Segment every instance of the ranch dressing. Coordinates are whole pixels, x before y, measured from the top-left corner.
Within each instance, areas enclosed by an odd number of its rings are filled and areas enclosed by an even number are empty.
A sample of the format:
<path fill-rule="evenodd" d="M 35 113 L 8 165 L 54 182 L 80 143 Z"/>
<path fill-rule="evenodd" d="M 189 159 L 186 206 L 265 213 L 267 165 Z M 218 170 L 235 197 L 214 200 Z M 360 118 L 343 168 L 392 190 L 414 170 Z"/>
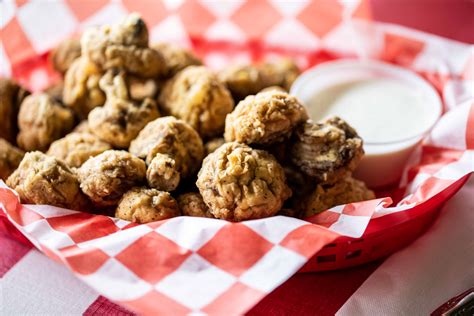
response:
<path fill-rule="evenodd" d="M 364 141 L 365 155 L 354 173 L 355 177 L 363 180 L 372 188 L 389 185 L 399 180 L 407 161 L 414 150 L 421 142 L 424 135 L 430 130 L 441 114 L 441 102 L 437 93 L 429 84 L 415 74 L 396 66 L 374 61 L 335 61 L 320 65 L 302 74 L 292 86 L 291 93 L 297 96 L 305 105 L 312 120 L 319 121 L 335 115 L 341 117 L 354 127 Z"/>

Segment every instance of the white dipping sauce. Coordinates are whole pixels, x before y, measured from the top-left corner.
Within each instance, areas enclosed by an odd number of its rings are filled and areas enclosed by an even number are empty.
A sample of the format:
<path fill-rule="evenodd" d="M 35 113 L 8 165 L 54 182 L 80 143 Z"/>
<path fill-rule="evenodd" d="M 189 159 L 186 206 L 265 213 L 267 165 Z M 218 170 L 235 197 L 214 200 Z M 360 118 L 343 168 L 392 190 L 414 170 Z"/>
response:
<path fill-rule="evenodd" d="M 342 118 L 355 128 L 364 141 L 365 155 L 353 176 L 365 181 L 369 187 L 379 187 L 391 184 L 398 180 L 410 155 L 419 143 L 424 135 L 433 125 L 441 114 L 441 103 L 437 94 L 424 80 L 412 73 L 398 67 L 378 62 L 342 61 L 337 61 L 324 64 L 306 72 L 293 85 L 291 92 L 301 99 L 306 106 L 312 120 L 319 121 L 334 115 Z"/>

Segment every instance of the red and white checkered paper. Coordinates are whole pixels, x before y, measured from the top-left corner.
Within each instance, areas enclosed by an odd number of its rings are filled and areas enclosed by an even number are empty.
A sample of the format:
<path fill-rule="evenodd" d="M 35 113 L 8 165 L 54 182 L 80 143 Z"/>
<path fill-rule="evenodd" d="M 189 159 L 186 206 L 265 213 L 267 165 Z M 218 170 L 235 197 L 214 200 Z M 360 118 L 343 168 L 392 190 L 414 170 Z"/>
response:
<path fill-rule="evenodd" d="M 0 200 L 5 216 L 37 247 L 52 259 L 64 263 L 81 279 L 101 294 L 141 314 L 186 314 L 194 312 L 212 314 L 242 314 L 292 275 L 326 244 L 341 236 L 362 237 L 368 224 L 387 214 L 399 215 L 398 221 L 409 220 L 411 210 L 430 207 L 430 201 L 448 191 L 453 184 L 474 170 L 474 56 L 473 47 L 397 26 L 371 22 L 368 1 L 330 1 L 326 0 L 285 2 L 260 0 L 252 1 L 110 1 L 106 0 L 92 1 L 60 0 L 46 2 L 24 1 L 1 1 L 0 74 L 14 77 L 34 90 L 42 89 L 58 78 L 46 64 L 47 51 L 65 37 L 74 35 L 90 25 L 114 22 L 133 10 L 142 13 L 149 26 L 151 41 L 167 40 L 193 47 L 209 66 L 217 68 L 227 63 L 237 61 L 253 61 L 279 55 L 293 55 L 304 69 L 323 61 L 344 57 L 381 59 L 416 71 L 432 83 L 443 97 L 446 112 L 426 140 L 422 148 L 413 155 L 402 178 L 398 192 L 405 196 L 395 205 L 387 198 L 335 207 L 305 221 L 281 216 L 238 223 L 230 223 L 215 219 L 180 217 L 144 225 L 136 225 L 122 220 L 41 205 L 21 205 L 13 191 L 1 184 Z"/>

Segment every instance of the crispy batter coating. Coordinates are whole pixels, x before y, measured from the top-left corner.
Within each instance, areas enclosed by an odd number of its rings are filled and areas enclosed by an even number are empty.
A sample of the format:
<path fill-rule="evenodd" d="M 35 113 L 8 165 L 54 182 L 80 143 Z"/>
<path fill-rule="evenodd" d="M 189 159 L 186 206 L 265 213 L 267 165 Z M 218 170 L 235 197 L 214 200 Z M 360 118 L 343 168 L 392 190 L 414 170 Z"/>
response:
<path fill-rule="evenodd" d="M 239 64 L 231 64 L 220 71 L 218 74 L 219 79 L 225 84 L 230 91 L 235 101 L 243 100 L 247 95 L 253 95 L 257 93 L 265 87 L 265 86 L 261 72 L 258 67 L 253 65 Z"/>
<path fill-rule="evenodd" d="M 154 156 L 154 157 L 148 167 L 147 170 L 146 176 L 148 184 L 150 187 L 165 191 L 171 191 L 175 190 L 178 186 L 181 178 L 181 176 L 176 166 L 176 161 L 172 158 L 170 156 L 159 153 Z"/>
<path fill-rule="evenodd" d="M 71 111 L 63 107 L 56 101 L 46 94 L 42 93 L 41 94 L 31 95 L 25 98 L 21 105 L 18 117 L 19 133 L 17 136 L 17 140 L 19 147 L 27 151 L 38 150 L 45 151 L 53 141 L 62 137 L 74 127 L 74 117 Z"/>
<path fill-rule="evenodd" d="M 133 76 L 126 76 L 126 82 L 130 98 L 135 101 L 141 101 L 147 98 L 154 99 L 157 97 L 159 88 L 158 83 L 155 79 L 147 78 L 141 78 Z"/>
<path fill-rule="evenodd" d="M 120 201 L 116 210 L 115 217 L 138 223 L 147 223 L 166 219 L 179 216 L 180 212 L 177 201 L 167 192 L 160 191 L 155 189 L 151 189 L 143 187 L 135 187 L 125 193 Z"/>
<path fill-rule="evenodd" d="M 81 56 L 81 45 L 79 39 L 66 39 L 61 42 L 58 46 L 51 51 L 49 57 L 54 69 L 59 72 L 63 74 L 68 70 L 74 61 Z"/>
<path fill-rule="evenodd" d="M 226 115 L 231 112 L 234 106 L 233 100 L 229 92 L 226 88 L 217 78 L 212 72 L 203 66 L 190 66 L 181 71 L 165 84 L 159 98 L 159 103 L 166 112 L 183 120 L 190 124 L 203 138 L 208 138 L 217 136 L 223 132 Z"/>
<path fill-rule="evenodd" d="M 291 196 L 291 191 L 287 185 L 284 170 L 273 156 L 262 150 L 256 150 L 244 144 L 230 142 L 223 145 L 214 152 L 205 158 L 196 183 L 205 203 L 216 218 L 237 221 L 266 217 L 274 215 L 280 210 L 285 200 Z"/>
<path fill-rule="evenodd" d="M 89 203 L 88 199 L 80 190 L 78 178 L 64 162 L 53 157 L 48 156 L 40 152 L 31 152 L 26 153 L 18 168 L 7 180 L 7 184 L 19 194 L 22 203 L 39 204 L 45 204 L 78 210 L 85 210 Z"/>
<path fill-rule="evenodd" d="M 375 198 L 374 192 L 367 188 L 364 182 L 355 179 L 349 176 L 342 179 L 331 185 L 317 185 L 316 189 L 302 201 L 303 208 L 303 217 L 308 217 L 338 205 L 373 199 Z"/>
<path fill-rule="evenodd" d="M 225 132 L 224 137 L 226 141 L 235 141 L 248 144 L 265 145 L 280 142 L 289 138 L 294 128 L 300 123 L 305 121 L 308 117 L 306 110 L 295 97 L 283 92 L 273 90 L 271 91 L 260 93 L 254 96 L 248 96 L 237 105 L 233 112 L 228 115 L 226 119 Z"/>
<path fill-rule="evenodd" d="M 294 139 L 292 143 L 291 154 L 292 162 L 308 175 L 316 178 L 319 182 L 328 183 L 333 183 L 343 178 L 352 172 L 357 166 L 364 153 L 362 140 L 357 134 L 355 130 L 344 121 L 336 116 L 321 123 L 313 123 L 309 121 L 299 126 L 294 135 Z"/>
<path fill-rule="evenodd" d="M 204 149 L 202 141 L 200 137 L 194 129 L 188 123 L 170 116 L 155 119 L 151 122 L 141 131 L 136 139 L 132 141 L 129 150 L 132 154 L 144 159 L 150 164 L 155 156 L 160 153 L 169 157 L 175 161 L 175 167 L 183 179 L 197 172 L 204 156 Z"/>
<path fill-rule="evenodd" d="M 202 65 L 202 61 L 194 55 L 191 51 L 173 44 L 167 43 L 157 43 L 150 46 L 162 54 L 165 62 L 165 71 L 163 75 L 168 78 L 173 76 L 180 71 L 189 66 L 196 65 Z"/>
<path fill-rule="evenodd" d="M 89 113 L 88 121 L 91 131 L 101 139 L 117 148 L 127 148 L 131 142 L 146 125 L 149 122 L 155 119 L 160 115 L 157 107 L 155 101 L 149 98 L 145 98 L 142 102 L 135 102 L 129 99 L 129 95 L 125 81 L 125 77 L 124 73 L 114 76 L 112 72 L 109 72 L 100 79 L 100 85 L 107 95 L 107 100 L 104 106 L 96 108 Z"/>
<path fill-rule="evenodd" d="M 204 202 L 202 197 L 199 193 L 195 192 L 190 192 L 179 195 L 177 199 L 179 207 L 182 213 L 182 215 L 187 216 L 201 217 L 214 218 L 214 217 L 207 206 Z"/>
<path fill-rule="evenodd" d="M 3 78 L 0 78 L 0 123 L 1 121 L 0 130 L 0 137 L 12 143 L 16 143 L 16 135 L 18 131 L 17 124 L 17 117 L 20 105 L 24 99 L 29 93 L 28 91 L 22 88 L 12 80 Z"/>
<path fill-rule="evenodd" d="M 65 75 L 63 93 L 63 102 L 68 106 L 82 119 L 86 118 L 90 111 L 98 106 L 102 106 L 105 102 L 105 95 L 99 86 L 99 81 L 102 75 L 102 73 L 97 66 L 85 57 L 82 57 L 75 60 L 67 71 Z"/>
<path fill-rule="evenodd" d="M 99 28 L 92 28 L 84 32 L 81 41 L 82 53 L 103 70 L 114 69 L 119 69 L 124 70 L 129 73 L 148 78 L 154 77 L 163 73 L 165 69 L 165 63 L 161 54 L 157 51 L 148 47 L 148 30 L 145 23 L 138 14 L 131 14 L 121 22 L 113 25 L 105 25 Z"/>
<path fill-rule="evenodd" d="M 287 58 L 283 58 L 278 60 L 267 62 L 259 66 L 262 78 L 263 84 L 266 87 L 274 86 L 278 86 L 283 88 L 288 91 L 290 90 L 291 86 L 296 79 L 299 75 L 300 71 L 293 59 Z"/>
<path fill-rule="evenodd" d="M 275 90 L 281 92 L 287 92 L 289 91 L 279 86 L 278 86 L 272 85 L 274 86 L 270 86 L 265 88 L 258 92 L 262 92 L 275 91 Z"/>
<path fill-rule="evenodd" d="M 206 156 L 213 152 L 223 144 L 225 143 L 225 141 L 223 137 L 217 137 L 219 138 L 214 138 L 208 141 L 204 144 L 206 155 Z"/>
<path fill-rule="evenodd" d="M 91 199 L 96 206 L 102 207 L 116 205 L 119 201 L 123 194 L 133 187 L 142 183 L 145 179 L 146 167 L 144 161 L 138 158 L 125 151 L 113 150 L 109 150 L 87 160 L 77 171 L 82 191 Z"/>
<path fill-rule="evenodd" d="M 0 138 L 0 179 L 5 180 L 11 175 L 18 166 L 23 158 L 24 152 L 18 148 L 12 145 L 8 142 L 2 138 Z"/>
<path fill-rule="evenodd" d="M 71 133 L 52 143 L 47 153 L 49 155 L 62 160 L 70 167 L 79 167 L 91 157 L 95 156 L 107 150 L 112 149 L 110 145 L 100 140 L 97 136 L 87 133 Z"/>

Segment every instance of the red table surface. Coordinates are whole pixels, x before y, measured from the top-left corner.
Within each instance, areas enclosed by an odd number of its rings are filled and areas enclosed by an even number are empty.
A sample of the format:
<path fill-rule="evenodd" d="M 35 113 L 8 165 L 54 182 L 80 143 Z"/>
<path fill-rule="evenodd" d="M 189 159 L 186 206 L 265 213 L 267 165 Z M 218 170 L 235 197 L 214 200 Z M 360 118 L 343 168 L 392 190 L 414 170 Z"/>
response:
<path fill-rule="evenodd" d="M 248 315 L 333 315 L 368 277 L 383 261 L 378 261 L 373 263 L 345 270 L 330 272 L 307 274 L 299 274 L 295 275 L 265 298 L 248 313 Z M 399 24 L 459 41 L 470 43 L 474 43 L 474 1 L 465 0 L 370 0 L 374 19 L 378 21 Z"/>

